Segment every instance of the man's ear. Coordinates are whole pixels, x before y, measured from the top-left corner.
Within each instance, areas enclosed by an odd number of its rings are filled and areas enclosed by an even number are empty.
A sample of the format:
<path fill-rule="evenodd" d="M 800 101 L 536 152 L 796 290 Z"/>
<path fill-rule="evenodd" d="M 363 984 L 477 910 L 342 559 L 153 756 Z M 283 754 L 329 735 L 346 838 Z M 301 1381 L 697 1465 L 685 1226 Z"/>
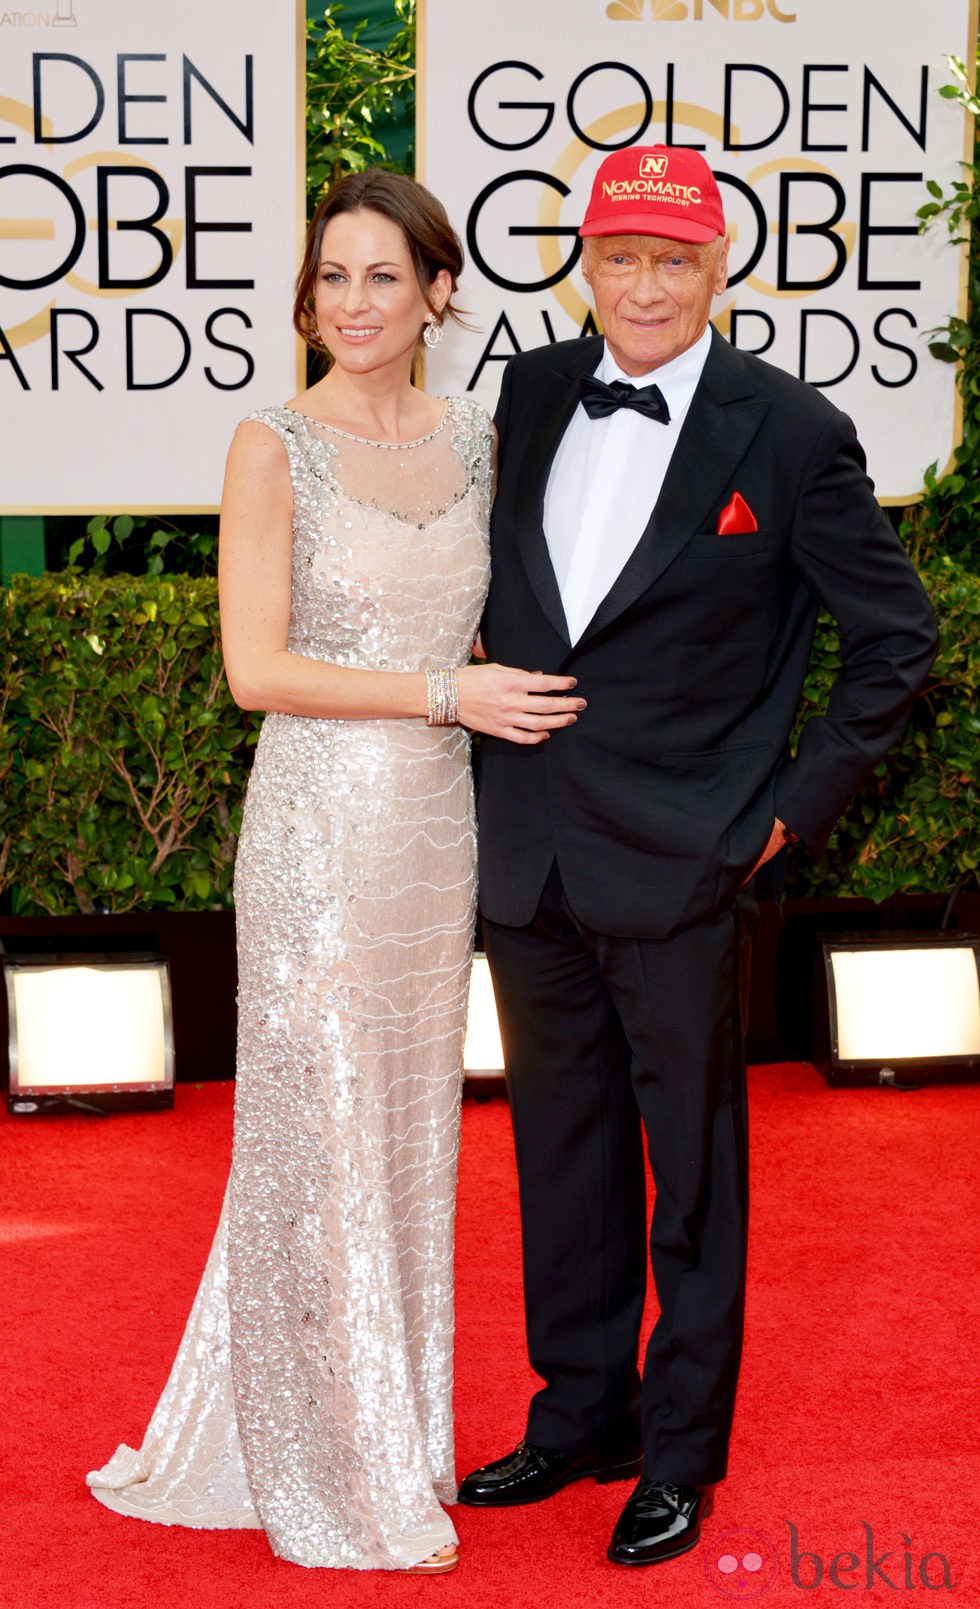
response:
<path fill-rule="evenodd" d="M 583 246 L 581 258 L 581 268 L 583 276 L 587 284 L 591 287 L 591 268 L 590 264 L 591 254 L 591 245 L 590 240 L 587 236 L 583 241 Z"/>
<path fill-rule="evenodd" d="M 713 288 L 715 296 L 723 293 L 727 286 L 728 278 L 728 259 L 730 240 L 727 234 L 723 240 L 715 265 L 715 278 Z"/>

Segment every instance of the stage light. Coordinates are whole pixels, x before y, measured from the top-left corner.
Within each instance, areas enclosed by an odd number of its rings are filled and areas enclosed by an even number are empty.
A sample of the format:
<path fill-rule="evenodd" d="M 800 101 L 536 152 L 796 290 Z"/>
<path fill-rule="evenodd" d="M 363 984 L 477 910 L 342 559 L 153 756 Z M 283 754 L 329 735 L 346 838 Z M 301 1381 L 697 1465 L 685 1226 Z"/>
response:
<path fill-rule="evenodd" d="M 169 1107 L 173 1105 L 174 1053 L 169 971 L 166 958 L 156 953 L 111 953 L 4 954 L 3 961 L 8 1017 L 9 1111 L 15 1115 L 67 1108 L 98 1112 Z"/>
<path fill-rule="evenodd" d="M 822 981 L 826 991 L 826 1010 L 820 1000 L 815 1014 L 815 1062 L 831 1083 L 915 1084 L 925 1079 L 964 1080 L 980 1076 L 980 940 L 971 934 L 914 932 L 821 937 Z"/>
<path fill-rule="evenodd" d="M 498 1079 L 503 1077 L 504 1063 L 489 965 L 485 954 L 477 951 L 473 957 L 470 976 L 467 1022 L 463 1059 L 464 1073 L 467 1080 Z"/>

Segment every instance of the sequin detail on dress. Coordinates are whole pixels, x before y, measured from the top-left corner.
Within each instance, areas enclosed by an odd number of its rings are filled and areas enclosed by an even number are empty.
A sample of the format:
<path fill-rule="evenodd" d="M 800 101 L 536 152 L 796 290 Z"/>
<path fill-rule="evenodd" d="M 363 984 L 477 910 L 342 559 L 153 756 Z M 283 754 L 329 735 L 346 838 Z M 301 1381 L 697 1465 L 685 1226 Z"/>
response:
<path fill-rule="evenodd" d="M 474 906 L 475 848 L 467 734 L 416 720 L 347 722 L 270 714 L 264 722 L 249 787 L 236 867 L 240 1005 L 234 1153 L 225 1211 L 184 1342 L 139 1454 L 125 1447 L 88 1482 L 109 1507 L 171 1523 L 263 1526 L 277 1554 L 307 1566 L 406 1568 L 456 1538 L 440 1503 L 455 1499 L 452 1433 L 452 1239 L 462 1040 Z M 382 449 L 281 407 L 255 415 L 285 443 L 295 498 L 290 649 L 345 665 L 404 671 L 466 664 L 487 586 L 491 432 L 485 411 L 468 399 L 450 399 L 442 426 L 416 443 Z"/>

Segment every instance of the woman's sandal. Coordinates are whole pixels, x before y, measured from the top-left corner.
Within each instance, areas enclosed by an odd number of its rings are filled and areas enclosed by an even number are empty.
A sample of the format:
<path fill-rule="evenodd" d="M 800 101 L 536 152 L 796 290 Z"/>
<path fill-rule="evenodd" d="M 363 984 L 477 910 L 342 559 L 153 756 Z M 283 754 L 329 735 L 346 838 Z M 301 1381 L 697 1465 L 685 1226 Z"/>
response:
<path fill-rule="evenodd" d="M 409 1567 L 407 1573 L 414 1573 L 426 1575 L 445 1573 L 454 1569 L 460 1560 L 456 1546 L 449 1545 L 440 1549 L 416 1565 Z"/>

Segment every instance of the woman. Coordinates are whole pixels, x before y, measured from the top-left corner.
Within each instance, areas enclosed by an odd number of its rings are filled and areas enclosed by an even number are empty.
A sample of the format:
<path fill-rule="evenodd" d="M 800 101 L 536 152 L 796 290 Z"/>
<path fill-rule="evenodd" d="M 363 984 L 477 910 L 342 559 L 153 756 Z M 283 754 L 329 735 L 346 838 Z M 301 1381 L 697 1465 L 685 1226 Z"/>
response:
<path fill-rule="evenodd" d="M 325 377 L 292 401 L 241 424 L 230 449 L 222 508 L 220 584 L 225 669 L 238 703 L 267 711 L 250 782 L 236 868 L 240 1001 L 234 1156 L 222 1223 L 174 1369 L 139 1454 L 125 1448 L 88 1482 L 109 1507 L 174 1524 L 263 1526 L 276 1553 L 303 1565 L 443 1572 L 457 1563 L 455 1530 L 440 1504 L 455 1499 L 451 1422 L 452 1230 L 462 1038 L 473 915 L 474 838 L 466 727 L 533 744 L 575 720 L 574 679 L 466 663 L 485 594 L 493 427 L 474 401 L 430 397 L 411 382 L 422 338 L 433 345 L 451 306 L 463 255 L 440 203 L 412 180 L 375 171 L 343 178 L 320 203 L 310 227 L 293 316 L 301 335 L 333 360 Z"/>

